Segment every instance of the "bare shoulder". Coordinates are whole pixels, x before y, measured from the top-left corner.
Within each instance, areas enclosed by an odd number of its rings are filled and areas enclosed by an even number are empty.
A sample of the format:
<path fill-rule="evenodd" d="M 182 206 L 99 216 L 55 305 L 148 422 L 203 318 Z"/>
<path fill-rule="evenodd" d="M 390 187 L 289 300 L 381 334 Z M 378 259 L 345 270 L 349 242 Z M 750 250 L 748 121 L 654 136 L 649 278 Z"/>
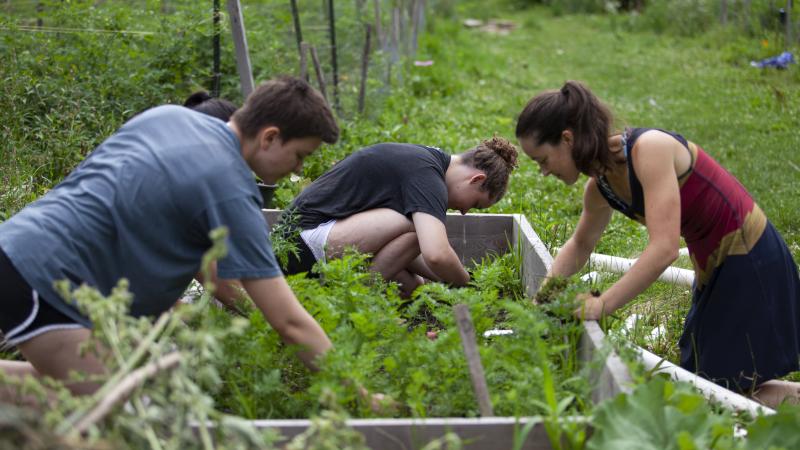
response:
<path fill-rule="evenodd" d="M 672 136 L 662 131 L 653 129 L 645 132 L 639 136 L 632 150 L 632 153 L 647 154 L 656 152 L 661 153 L 665 151 L 680 149 L 682 145 L 679 141 Z"/>

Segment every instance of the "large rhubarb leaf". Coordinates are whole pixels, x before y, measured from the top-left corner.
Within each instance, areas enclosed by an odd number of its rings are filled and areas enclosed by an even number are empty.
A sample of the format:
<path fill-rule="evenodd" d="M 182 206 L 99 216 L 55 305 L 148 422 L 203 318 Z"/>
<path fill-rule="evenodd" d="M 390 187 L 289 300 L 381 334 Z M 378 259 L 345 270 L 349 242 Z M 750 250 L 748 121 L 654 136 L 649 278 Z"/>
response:
<path fill-rule="evenodd" d="M 776 414 L 768 416 L 760 416 L 755 421 L 748 429 L 748 436 L 746 446 L 746 450 L 791 450 L 800 448 L 800 406 L 783 405 L 779 407 Z"/>
<path fill-rule="evenodd" d="M 674 383 L 658 376 L 645 384 L 638 386 L 631 395 L 622 394 L 598 406 L 593 421 L 594 433 L 587 445 L 588 450 L 654 450 L 731 449 L 733 444 L 733 421 L 729 415 L 712 412 L 704 397 L 694 391 L 692 387 L 683 383 Z"/>

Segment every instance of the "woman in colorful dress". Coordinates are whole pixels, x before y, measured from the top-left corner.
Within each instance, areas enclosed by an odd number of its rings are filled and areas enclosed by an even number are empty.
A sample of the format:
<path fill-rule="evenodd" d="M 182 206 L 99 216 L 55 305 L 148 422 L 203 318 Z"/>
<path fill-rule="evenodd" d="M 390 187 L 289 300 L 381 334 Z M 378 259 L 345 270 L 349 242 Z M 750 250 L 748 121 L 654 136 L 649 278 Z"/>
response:
<path fill-rule="evenodd" d="M 570 80 L 561 89 L 541 93 L 529 101 L 518 119 L 516 134 L 525 153 L 539 164 L 543 176 L 554 175 L 569 186 L 583 174 L 587 175 L 581 216 L 572 236 L 559 251 L 548 276 L 570 276 L 584 267 L 615 210 L 646 225 L 650 242 L 630 270 L 601 295 L 581 294 L 582 305 L 574 314 L 587 320 L 595 320 L 620 308 L 649 287 L 678 256 L 681 236 L 686 242 L 695 271 L 692 304 L 685 321 L 683 334 L 680 340 L 681 366 L 728 388 L 751 395 L 772 406 L 784 399 L 798 400 L 798 384 L 776 379 L 798 370 L 800 342 L 800 284 L 797 267 L 786 243 L 744 187 L 696 144 L 675 133 L 651 128 L 630 128 L 619 134 L 609 134 L 613 116 L 586 86 Z"/>

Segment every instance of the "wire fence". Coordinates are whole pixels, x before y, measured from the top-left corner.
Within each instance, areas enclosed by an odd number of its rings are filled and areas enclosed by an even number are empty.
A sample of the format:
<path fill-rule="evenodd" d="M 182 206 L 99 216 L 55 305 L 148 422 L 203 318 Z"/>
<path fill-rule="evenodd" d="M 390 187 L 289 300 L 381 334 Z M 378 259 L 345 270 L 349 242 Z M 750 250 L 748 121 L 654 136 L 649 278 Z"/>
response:
<path fill-rule="evenodd" d="M 378 109 L 382 101 L 403 78 L 402 61 L 414 57 L 425 25 L 426 11 L 431 0 L 322 0 L 318 2 L 289 0 L 242 1 L 241 9 L 254 79 L 259 82 L 283 73 L 303 76 L 322 90 L 339 115 L 348 117 Z M 0 19 L 0 33 L 27 33 L 46 36 L 51 45 L 43 46 L 40 51 L 69 44 L 69 35 L 83 34 L 108 36 L 112 38 L 186 39 L 188 45 L 198 44 L 197 33 L 203 36 L 204 53 L 214 53 L 207 66 L 196 69 L 209 74 L 203 87 L 215 94 L 237 97 L 232 88 L 238 79 L 234 63 L 235 55 L 231 35 L 231 25 L 223 0 L 198 2 L 186 0 L 101 0 L 78 2 L 64 2 L 60 0 L 6 0 L 0 2 L 5 19 Z M 159 25 L 167 17 L 192 19 L 190 29 L 180 27 L 166 28 Z"/>

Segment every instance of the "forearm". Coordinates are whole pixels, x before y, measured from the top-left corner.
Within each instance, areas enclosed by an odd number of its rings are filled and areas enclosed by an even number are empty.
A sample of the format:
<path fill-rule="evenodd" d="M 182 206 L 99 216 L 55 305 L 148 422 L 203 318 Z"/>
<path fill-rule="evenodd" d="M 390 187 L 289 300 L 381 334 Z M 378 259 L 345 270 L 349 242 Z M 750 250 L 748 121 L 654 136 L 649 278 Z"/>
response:
<path fill-rule="evenodd" d="M 626 274 L 600 296 L 604 306 L 604 312 L 608 314 L 622 307 L 650 286 L 677 257 L 677 248 L 672 249 L 664 246 L 654 245 L 649 245 Z"/>
<path fill-rule="evenodd" d="M 576 273 L 583 268 L 590 256 L 593 248 L 588 246 L 581 246 L 579 242 L 571 237 L 559 251 L 547 276 L 549 277 L 568 277 Z"/>
<path fill-rule="evenodd" d="M 427 257 L 423 254 L 424 262 L 437 278 L 443 282 L 459 287 L 464 286 L 469 282 L 470 278 L 469 274 L 461 263 L 454 250 L 451 247 L 450 251 L 439 257 Z"/>
<path fill-rule="evenodd" d="M 327 352 L 332 346 L 331 342 L 324 331 L 316 321 L 306 312 L 304 318 L 302 316 L 290 321 L 284 328 L 278 331 L 285 343 L 299 347 L 297 354 L 300 360 L 309 368 L 316 371 L 318 368 L 315 362 L 318 358 Z"/>
<path fill-rule="evenodd" d="M 216 290 L 213 296 L 218 300 L 228 309 L 235 312 L 240 313 L 238 306 L 238 302 L 244 298 L 243 294 L 245 294 L 243 286 L 239 280 L 227 280 L 219 279 L 216 284 Z"/>
<path fill-rule="evenodd" d="M 316 370 L 315 360 L 333 346 L 324 331 L 316 321 L 305 309 L 296 298 L 283 277 L 250 279 L 243 279 L 242 284 L 267 321 L 278 333 L 286 344 L 299 346 L 298 356 L 304 364 L 312 370 Z"/>
<path fill-rule="evenodd" d="M 435 281 L 442 281 L 437 274 L 432 271 L 425 262 L 423 257 L 420 255 L 414 259 L 408 267 L 408 271 L 421 276 L 427 279 Z"/>

